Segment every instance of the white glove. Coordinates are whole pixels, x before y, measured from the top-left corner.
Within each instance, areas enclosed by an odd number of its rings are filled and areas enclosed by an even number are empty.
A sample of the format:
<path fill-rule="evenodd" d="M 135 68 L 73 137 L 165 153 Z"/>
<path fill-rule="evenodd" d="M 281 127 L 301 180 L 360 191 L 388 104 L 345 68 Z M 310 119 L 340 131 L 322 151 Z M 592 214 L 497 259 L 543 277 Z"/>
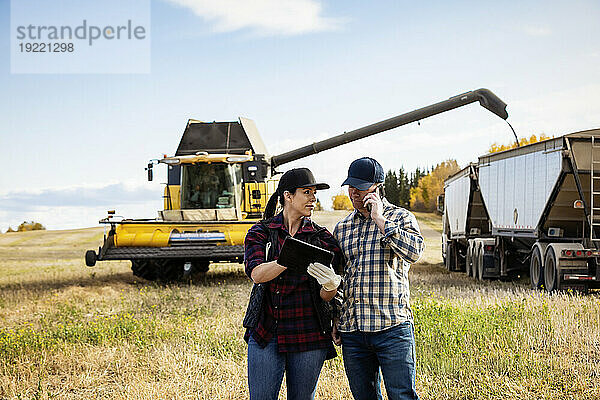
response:
<path fill-rule="evenodd" d="M 315 278 L 322 286 L 324 290 L 328 291 L 332 291 L 337 289 L 341 282 L 341 276 L 337 275 L 332 268 L 319 263 L 310 263 L 307 269 L 308 274 Z"/>

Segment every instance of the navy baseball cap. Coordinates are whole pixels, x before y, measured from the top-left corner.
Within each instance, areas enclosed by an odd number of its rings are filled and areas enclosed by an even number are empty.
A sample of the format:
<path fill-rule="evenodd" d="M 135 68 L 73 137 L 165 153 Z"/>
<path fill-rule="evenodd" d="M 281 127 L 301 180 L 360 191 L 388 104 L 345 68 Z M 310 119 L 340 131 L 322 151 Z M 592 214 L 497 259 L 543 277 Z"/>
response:
<path fill-rule="evenodd" d="M 384 171 L 382 167 L 376 160 L 369 157 L 363 157 L 352 162 L 348 170 L 348 176 L 341 186 L 349 185 L 360 190 L 367 190 L 375 183 L 383 183 L 385 178 Z"/>

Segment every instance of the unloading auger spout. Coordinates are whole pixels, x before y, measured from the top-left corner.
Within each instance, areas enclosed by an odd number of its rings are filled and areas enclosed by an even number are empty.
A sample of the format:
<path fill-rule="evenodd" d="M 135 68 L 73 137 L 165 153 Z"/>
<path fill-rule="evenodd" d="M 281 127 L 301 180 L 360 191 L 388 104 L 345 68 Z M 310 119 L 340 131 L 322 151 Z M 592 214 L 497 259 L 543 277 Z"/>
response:
<path fill-rule="evenodd" d="M 433 116 L 448 111 L 464 106 L 477 101 L 484 107 L 501 118 L 506 120 L 508 116 L 506 109 L 506 104 L 492 92 L 487 89 L 482 88 L 455 96 L 443 101 L 412 111 L 348 132 L 275 156 L 271 157 L 271 166 L 273 169 L 280 165 L 314 154 L 388 130 Z"/>

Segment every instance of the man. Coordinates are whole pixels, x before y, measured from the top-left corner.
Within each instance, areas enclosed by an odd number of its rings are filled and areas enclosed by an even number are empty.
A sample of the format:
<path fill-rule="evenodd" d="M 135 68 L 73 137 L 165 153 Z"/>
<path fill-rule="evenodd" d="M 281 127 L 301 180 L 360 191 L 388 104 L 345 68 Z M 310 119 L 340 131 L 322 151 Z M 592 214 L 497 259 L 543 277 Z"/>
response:
<path fill-rule="evenodd" d="M 341 343 L 345 369 L 353 395 L 356 400 L 381 399 L 380 378 L 380 368 L 389 400 L 418 398 L 415 389 L 415 352 L 413 318 L 410 307 L 408 274 L 410 265 L 419 259 L 424 249 L 424 242 L 414 215 L 405 209 L 392 205 L 383 196 L 384 171 L 381 165 L 374 159 L 366 157 L 352 161 L 348 171 L 348 176 L 341 186 L 348 185 L 348 192 L 355 210 L 336 225 L 333 234 L 339 242 L 346 260 L 343 279 L 343 299 L 338 324 L 334 328 L 332 335 L 337 345 Z"/>

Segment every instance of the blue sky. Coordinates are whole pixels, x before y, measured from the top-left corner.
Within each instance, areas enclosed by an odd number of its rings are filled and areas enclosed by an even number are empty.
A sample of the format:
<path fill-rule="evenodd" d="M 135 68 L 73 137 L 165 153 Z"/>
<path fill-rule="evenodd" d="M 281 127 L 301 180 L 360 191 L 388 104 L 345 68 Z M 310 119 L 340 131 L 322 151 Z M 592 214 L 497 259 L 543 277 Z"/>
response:
<path fill-rule="evenodd" d="M 175 0 L 151 0 L 151 62 L 149 74 L 10 74 L 10 1 L 0 0 L 0 145 L 3 165 L 0 174 L 0 230 L 32 218 L 52 229 L 94 226 L 109 208 L 129 217 L 154 217 L 160 207 L 165 171 L 158 168 L 155 182 L 147 183 L 143 168 L 149 159 L 174 153 L 187 119 L 227 121 L 243 116 L 254 120 L 271 154 L 276 154 L 482 87 L 489 88 L 508 104 L 509 119 L 520 137 L 543 133 L 555 136 L 600 126 L 600 3 L 593 1 L 452 2 L 272 0 L 241 1 Z M 485 152 L 492 142 L 510 142 L 512 134 L 505 122 L 475 104 L 429 119 L 282 166 L 280 170 L 298 166 L 310 166 L 318 179 L 327 181 L 334 188 L 319 195 L 326 205 L 338 190 L 351 160 L 368 154 L 380 161 L 386 170 L 431 165 L 453 157 L 463 166 Z"/>

